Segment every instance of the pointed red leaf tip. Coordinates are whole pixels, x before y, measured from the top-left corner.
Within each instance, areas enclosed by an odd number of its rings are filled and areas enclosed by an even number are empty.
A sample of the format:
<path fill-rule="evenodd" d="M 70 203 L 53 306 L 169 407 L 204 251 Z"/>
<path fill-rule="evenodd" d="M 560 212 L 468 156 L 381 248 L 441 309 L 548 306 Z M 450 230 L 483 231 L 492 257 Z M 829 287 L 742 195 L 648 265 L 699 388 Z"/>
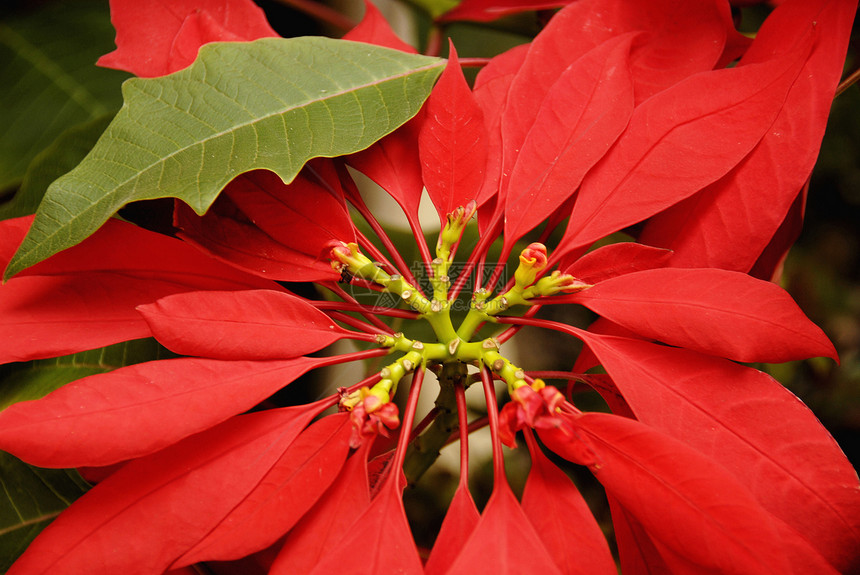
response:
<path fill-rule="evenodd" d="M 617 568 L 604 535 L 583 497 L 569 477 L 541 452 L 531 433 L 527 431 L 526 436 L 532 460 L 532 465 L 522 496 L 522 509 L 537 531 L 555 563 L 565 575 L 617 575 Z"/>
<path fill-rule="evenodd" d="M 278 285 L 244 273 L 216 261 L 181 241 L 148 231 L 128 223 L 111 219 L 94 234 L 79 244 L 25 270 L 0 286 L 0 362 L 24 361 L 65 355 L 151 335 L 149 328 L 134 308 L 171 294 L 202 289 L 237 290 L 252 288 L 278 289 Z M 33 218 L 27 217 L 0 222 L 1 264 L 6 265 L 23 238 Z"/>
<path fill-rule="evenodd" d="M 233 360 L 287 359 L 316 351 L 340 339 L 354 337 L 367 340 L 373 337 L 349 331 L 334 323 L 329 317 L 302 298 L 283 292 L 268 290 L 252 290 L 231 292 L 194 292 L 168 297 L 138 308 L 158 341 L 173 352 L 184 355 Z"/>
<path fill-rule="evenodd" d="M 791 50 L 764 62 L 694 75 L 657 94 L 636 108 L 625 131 L 613 147 L 584 178 L 567 229 L 560 245 L 569 250 L 588 245 L 608 234 L 645 219 L 677 203 L 716 181 L 732 170 L 759 142 L 773 123 L 789 90 L 809 56 L 813 35 L 808 33 Z"/>
<path fill-rule="evenodd" d="M 416 49 L 399 38 L 392 29 L 388 22 L 376 6 L 369 0 L 364 0 L 365 12 L 360 23 L 344 35 L 341 39 L 366 43 L 389 48 L 409 53 L 417 53 Z"/>
<path fill-rule="evenodd" d="M 476 199 L 484 177 L 487 154 L 487 139 L 482 113 L 463 75 L 454 47 L 451 43 L 448 63 L 425 105 L 426 110 L 418 139 L 424 185 L 438 213 L 443 228 L 448 214 Z"/>
<path fill-rule="evenodd" d="M 860 485 L 853 467 L 834 440 L 810 410 L 783 386 L 766 374 L 722 359 L 684 350 L 618 337 L 582 334 L 635 413 L 635 418 L 690 445 L 722 465 L 750 490 L 764 508 L 784 521 L 807 541 L 839 569 L 848 572 L 856 551 L 860 550 Z"/>
<path fill-rule="evenodd" d="M 636 272 L 609 279 L 581 292 L 569 296 L 570 301 L 580 303 L 604 317 L 645 337 L 662 341 L 669 344 L 739 361 L 775 363 L 821 356 L 838 359 L 835 349 L 822 330 L 806 318 L 787 292 L 775 284 L 752 278 L 742 273 L 716 269 L 691 269 L 665 268 Z"/>
<path fill-rule="evenodd" d="M 188 438 L 152 455 L 130 462 L 75 502 L 41 533 L 8 572 L 12 575 L 32 575 L 46 573 L 163 573 L 180 556 L 204 537 L 254 489 L 308 423 L 326 407 L 323 402 L 309 405 L 257 412 L 236 417 L 216 427 Z"/>
<path fill-rule="evenodd" d="M 182 239 L 225 261 L 259 276 L 280 281 L 308 281 L 337 280 L 339 275 L 322 255 L 326 245 L 333 240 L 355 242 L 355 233 L 334 168 L 330 160 L 322 159 L 307 164 L 293 182 L 286 186 L 275 173 L 265 170 L 256 170 L 242 174 L 228 185 L 205 215 L 199 217 L 184 203 L 178 201 L 174 218 Z"/>
<path fill-rule="evenodd" d="M 198 49 L 204 44 L 219 41 L 246 41 L 264 37 L 278 37 L 269 25 L 262 10 L 250 0 L 152 0 L 146 3 L 135 0 L 110 0 L 111 20 L 117 32 L 116 39 L 117 50 L 101 57 L 97 63 L 101 66 L 128 71 L 140 77 L 153 77 L 162 76 L 182 69 L 191 64 L 196 57 Z"/>
<path fill-rule="evenodd" d="M 347 532 L 359 515 L 366 510 L 370 503 L 367 466 L 367 456 L 373 441 L 368 441 L 350 456 L 335 481 L 319 501 L 299 522 L 288 534 L 280 551 L 269 571 L 270 575 L 307 575 L 322 558 Z"/>
<path fill-rule="evenodd" d="M 445 13 L 436 20 L 440 22 L 449 22 L 463 20 L 482 22 L 489 22 L 505 16 L 522 12 L 558 8 L 569 4 L 574 0 L 463 0 L 454 8 Z"/>
<path fill-rule="evenodd" d="M 676 250 L 673 265 L 680 267 L 716 267 L 748 272 L 776 232 L 808 177 L 817 158 L 834 91 L 842 72 L 846 48 L 857 3 L 822 0 L 784 2 L 766 20 L 741 65 L 762 60 L 770 53 L 785 51 L 787 38 L 800 38 L 813 23 L 819 33 L 809 59 L 792 86 L 777 118 L 760 143 L 737 168 L 693 197 L 659 214 L 650 220 L 639 237 L 640 241 Z"/>
<path fill-rule="evenodd" d="M 539 534 L 534 528 L 505 480 L 497 483 L 477 525 L 448 571 L 447 575 L 472 575 L 476 573 L 561 575 L 562 572 L 552 559 Z"/>
<path fill-rule="evenodd" d="M 0 412 L 0 448 L 36 466 L 58 468 L 108 465 L 154 452 L 193 434 L 214 426 L 237 414 L 247 410 L 326 360 L 326 358 L 297 358 L 292 360 L 269 362 L 228 362 L 190 358 L 179 358 L 145 363 L 121 368 L 112 372 L 90 376 L 63 386 L 40 400 L 17 403 Z"/>
<path fill-rule="evenodd" d="M 630 49 L 636 35 L 631 33 L 607 40 L 588 52 L 565 69 L 548 91 L 521 147 L 511 174 L 505 205 L 505 254 L 518 239 L 552 214 L 575 192 L 587 171 L 602 157 L 624 129 L 633 110 L 633 87 L 630 71 Z"/>
<path fill-rule="evenodd" d="M 352 427 L 347 414 L 339 413 L 322 418 L 300 434 L 290 445 L 252 491 L 204 538 L 172 565 L 183 566 L 206 560 L 229 560 L 238 559 L 267 547 L 291 529 L 325 492 L 340 472 L 349 451 L 348 438 Z"/>
<path fill-rule="evenodd" d="M 743 485 L 723 467 L 687 445 L 635 420 L 603 413 L 589 413 L 569 417 L 579 433 L 587 439 L 597 459 L 589 467 L 611 497 L 616 499 L 644 529 L 656 546 L 661 556 L 672 564 L 686 565 L 684 572 L 713 572 L 738 574 L 793 573 L 785 552 L 790 543 L 783 540 L 778 520 L 764 510 Z M 564 455 L 564 444 L 572 441 L 555 430 L 541 431 L 541 437 L 550 449 Z"/>
<path fill-rule="evenodd" d="M 612 38 L 633 32 L 644 32 L 644 41 L 637 44 L 630 61 L 634 87 L 634 96 L 637 103 L 695 73 L 712 69 L 722 53 L 728 34 L 737 34 L 731 25 L 729 7 L 723 2 L 712 0 L 658 0 L 647 2 L 630 2 L 626 0 L 577 0 L 558 12 L 530 45 L 526 59 L 511 86 L 505 118 L 505 152 L 507 157 L 504 171 L 508 172 L 530 128 L 548 90 L 567 67 L 595 47 Z"/>

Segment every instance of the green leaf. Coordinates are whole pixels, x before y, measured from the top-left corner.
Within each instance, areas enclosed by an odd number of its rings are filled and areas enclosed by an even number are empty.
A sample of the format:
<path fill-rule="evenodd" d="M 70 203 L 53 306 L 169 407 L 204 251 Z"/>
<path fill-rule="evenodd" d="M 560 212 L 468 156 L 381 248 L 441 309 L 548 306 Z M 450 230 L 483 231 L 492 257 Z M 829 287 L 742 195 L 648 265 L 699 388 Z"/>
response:
<path fill-rule="evenodd" d="M 128 77 L 127 73 L 96 67 L 95 62 L 99 56 L 113 49 L 114 31 L 110 23 L 107 1 L 75 1 L 53 2 L 42 8 L 0 20 L 0 116 L 0 192 L 17 186 L 32 159 L 68 127 L 111 113 L 121 106 L 120 83 Z"/>
<path fill-rule="evenodd" d="M 74 470 L 44 469 L 33 467 L 4 452 L 0 452 L 0 572 L 5 572 L 42 529 L 90 487 Z"/>
<path fill-rule="evenodd" d="M 0 366 L 0 410 L 21 401 L 38 399 L 66 384 L 91 375 L 107 372 L 125 366 L 152 360 L 174 357 L 174 355 L 160 345 L 152 338 L 119 343 L 102 348 L 56 358 L 17 363 Z"/>
<path fill-rule="evenodd" d="M 20 187 L 11 200 L 0 205 L 0 220 L 34 214 L 50 184 L 56 179 L 70 171 L 79 164 L 93 147 L 112 119 L 113 113 L 73 126 L 64 131 L 54 142 L 35 157 L 28 168 Z"/>
<path fill-rule="evenodd" d="M 203 46 L 193 66 L 166 77 L 128 80 L 123 86 L 124 105 L 94 149 L 75 170 L 51 184 L 38 211 L 32 228 L 7 269 L 7 277 L 85 239 L 127 202 L 175 196 L 203 215 L 227 183 L 241 173 L 255 169 L 270 169 L 289 183 L 308 159 L 348 154 L 364 149 L 411 118 L 420 108 L 445 64 L 443 60 L 410 54 L 359 43 L 315 37 L 287 39 L 267 38 L 248 43 L 220 43 Z"/>

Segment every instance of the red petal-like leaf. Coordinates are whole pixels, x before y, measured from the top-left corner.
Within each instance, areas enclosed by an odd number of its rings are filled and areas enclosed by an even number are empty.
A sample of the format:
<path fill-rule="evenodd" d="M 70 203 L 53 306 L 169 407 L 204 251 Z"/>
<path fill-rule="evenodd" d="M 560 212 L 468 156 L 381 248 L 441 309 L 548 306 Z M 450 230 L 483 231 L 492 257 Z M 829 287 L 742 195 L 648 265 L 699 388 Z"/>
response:
<path fill-rule="evenodd" d="M 117 49 L 99 59 L 98 65 L 129 71 L 140 77 L 151 77 L 162 76 L 186 67 L 193 61 L 201 45 L 216 41 L 239 41 L 278 36 L 268 24 L 263 11 L 250 0 L 222 0 L 214 1 L 192 0 L 160 0 L 145 2 L 134 0 L 111 0 L 111 20 L 117 31 L 116 41 Z"/>
<path fill-rule="evenodd" d="M 584 499 L 568 476 L 545 456 L 535 444 L 533 448 L 530 441 L 532 465 L 522 496 L 522 509 L 537 531 L 555 563 L 564 574 L 593 575 L 617 575 L 617 569 L 604 535 Z"/>
<path fill-rule="evenodd" d="M 200 289 L 232 290 L 258 288 L 278 289 L 277 285 L 240 272 L 217 262 L 182 242 L 117 220 L 109 220 L 101 229 L 81 243 L 24 271 L 0 287 L 0 362 L 22 361 L 69 354 L 151 335 L 149 328 L 134 308 L 168 295 Z M 22 240 L 32 217 L 0 222 L 0 241 L 4 266 Z"/>
<path fill-rule="evenodd" d="M 368 481 L 367 454 L 373 442 L 366 442 L 347 461 L 339 476 L 318 502 L 290 532 L 270 571 L 270 575 L 307 575 L 347 532 L 357 517 L 366 510 L 370 503 L 370 497 Z"/>
<path fill-rule="evenodd" d="M 462 550 L 463 544 L 473 532 L 480 518 L 478 510 L 470 493 L 466 482 L 461 481 L 448 508 L 442 526 L 433 546 L 431 553 L 425 565 L 425 575 L 444 575 Z"/>
<path fill-rule="evenodd" d="M 418 223 L 418 212 L 424 185 L 421 170 L 421 165 L 418 153 L 418 135 L 424 113 L 422 109 L 417 116 L 392 133 L 377 142 L 365 150 L 347 157 L 347 162 L 375 182 L 392 196 L 410 220 Z"/>
<path fill-rule="evenodd" d="M 701 567 L 703 572 L 760 574 L 793 572 L 785 556 L 786 543 L 782 540 L 774 519 L 727 470 L 685 444 L 634 420 L 602 413 L 587 413 L 569 419 L 587 439 L 597 459 L 590 469 L 612 497 L 616 498 L 658 544 L 684 561 Z M 548 446 L 555 451 L 555 443 L 564 442 L 560 430 L 541 430 L 541 437 L 549 439 Z"/>
<path fill-rule="evenodd" d="M 748 272 L 775 233 L 807 178 L 817 157 L 834 91 L 841 74 L 856 3 L 820 0 L 784 3 L 767 19 L 750 51 L 741 63 L 760 60 L 771 51 L 783 50 L 786 38 L 800 37 L 813 20 L 817 30 L 821 30 L 809 59 L 793 84 L 778 116 L 759 144 L 737 168 L 696 195 L 652 218 L 639 237 L 641 241 L 675 250 L 673 265 L 685 267 L 717 267 Z"/>
<path fill-rule="evenodd" d="M 506 482 L 502 481 L 497 483 L 477 525 L 449 570 L 447 575 L 471 575 L 475 573 L 491 573 L 501 575 L 528 574 L 558 575 L 562 573 L 552 560 L 549 553 Z"/>
<path fill-rule="evenodd" d="M 669 344 L 745 362 L 764 362 L 775 363 L 818 356 L 837 358 L 835 349 L 821 330 L 806 318 L 788 294 L 775 284 L 755 279 L 741 273 L 715 269 L 687 269 L 665 268 L 632 273 L 609 279 L 569 297 L 569 301 L 581 303 L 606 318 L 648 338 L 659 340 Z"/>
<path fill-rule="evenodd" d="M 75 502 L 40 534 L 9 571 L 9 575 L 59 574 L 160 573 L 218 524 L 259 482 L 299 433 L 326 405 L 311 405 L 259 412 L 238 417 L 147 457 L 130 462 Z"/>
<path fill-rule="evenodd" d="M 792 51 L 766 62 L 697 74 L 654 96 L 636 109 L 625 132 L 601 162 L 585 176 L 562 243 L 566 251 L 590 244 L 608 234 L 645 219 L 693 194 L 722 177 L 736 166 L 760 141 L 781 109 L 786 94 L 807 60 L 814 35 L 808 33 Z"/>
<path fill-rule="evenodd" d="M 618 549 L 618 553 L 621 572 L 625 575 L 655 575 L 669 573 L 673 573 L 667 566 L 651 539 L 639 523 L 612 497 L 607 497 L 610 506 L 613 528 Z"/>
<path fill-rule="evenodd" d="M 639 420 L 685 442 L 723 465 L 748 487 L 764 508 L 785 521 L 841 570 L 860 558 L 860 483 L 852 466 L 831 436 L 803 403 L 767 374 L 725 360 L 688 351 L 625 338 L 582 334 L 597 355 Z"/>
<path fill-rule="evenodd" d="M 455 50 L 452 44 L 448 64 L 425 105 L 426 110 L 418 139 L 424 184 L 444 226 L 447 214 L 477 198 L 484 177 L 487 154 L 487 138 L 482 114 L 463 75 Z"/>
<path fill-rule="evenodd" d="M 368 0 L 364 0 L 365 12 L 360 23 L 344 35 L 341 39 L 361 42 L 389 48 L 409 53 L 417 53 L 416 49 L 400 39 L 394 32 L 379 10 Z"/>
<path fill-rule="evenodd" d="M 637 103 L 692 74 L 711 69 L 719 58 L 729 33 L 734 33 L 727 5 L 711 0 L 661 0 L 644 3 L 621 0 L 578 0 L 557 13 L 546 28 L 532 42 L 527 58 L 512 86 L 505 118 L 506 151 L 513 153 L 519 149 L 549 88 L 568 66 L 596 46 L 614 37 L 632 32 L 646 32 L 646 40 L 637 46 L 631 59 L 635 95 Z"/>
<path fill-rule="evenodd" d="M 349 510 L 341 511 L 350 514 L 356 519 L 343 538 L 328 549 L 312 572 L 316 575 L 343 574 L 396 573 L 406 575 L 423 575 L 423 568 L 406 517 L 400 488 L 392 473 L 370 505 L 363 513 L 357 515 Z"/>
<path fill-rule="evenodd" d="M 629 70 L 630 49 L 634 34 L 628 34 L 602 43 L 565 69 L 547 93 L 520 151 L 510 179 L 505 210 L 505 254 L 512 247 L 516 240 L 536 226 L 561 206 L 579 186 L 585 174 L 607 151 L 624 129 L 633 110 L 633 88 Z"/>
<path fill-rule="evenodd" d="M 496 210 L 503 210 L 505 203 L 506 191 L 500 187 L 506 176 L 503 172 L 505 150 L 502 131 L 502 117 L 507 100 L 510 85 L 528 53 L 529 44 L 524 44 L 511 49 L 493 59 L 477 75 L 473 91 L 475 101 L 482 110 L 487 136 L 487 147 L 488 153 L 483 184 L 476 199 L 479 205 L 478 216 L 479 226 L 482 234 L 487 233 L 487 226 L 494 219 Z"/>
<path fill-rule="evenodd" d="M 672 256 L 672 251 L 651 247 L 633 242 L 621 242 L 600 247 L 569 264 L 563 261 L 559 264 L 559 269 L 565 273 L 569 274 L 586 283 L 595 284 L 617 276 L 644 270 L 666 267 Z"/>
<path fill-rule="evenodd" d="M 220 423 L 232 416 L 247 410 L 321 363 L 327 358 L 303 358 L 274 362 L 230 362 L 189 358 L 180 358 L 133 365 L 107 373 L 90 376 L 64 386 L 39 400 L 15 403 L 0 413 L 0 448 L 36 466 L 57 467 L 103 466 L 154 452 L 193 434 Z"/>
<path fill-rule="evenodd" d="M 482 22 L 489 22 L 505 16 L 525 11 L 542 10 L 556 8 L 569 4 L 573 0 L 463 0 L 458 5 L 441 16 L 437 20 L 441 22 L 448 22 L 462 20 L 466 20 Z"/>
<path fill-rule="evenodd" d="M 285 185 L 276 174 L 263 169 L 245 173 L 231 181 L 204 217 L 198 216 L 184 204 L 178 202 L 175 218 L 183 239 L 199 246 L 220 258 L 266 278 L 282 281 L 312 281 L 338 279 L 338 274 L 331 267 L 323 252 L 327 244 L 333 240 L 351 242 L 355 240 L 355 232 L 340 189 L 336 187 L 337 178 L 329 160 L 311 161 L 290 185 Z"/>
<path fill-rule="evenodd" d="M 785 217 L 748 273 L 754 277 L 778 283 L 782 275 L 783 266 L 789 250 L 798 238 L 802 230 L 809 187 L 809 181 L 798 194 Z"/>
<path fill-rule="evenodd" d="M 342 338 L 357 337 L 365 340 L 364 334 L 356 334 L 337 325 L 329 317 L 302 298 L 283 292 L 267 290 L 250 290 L 231 292 L 193 292 L 168 297 L 138 308 L 158 341 L 175 353 L 217 359 L 245 360 L 280 359 L 296 357 L 318 350 Z"/>
<path fill-rule="evenodd" d="M 305 430 L 291 444 L 254 489 L 203 539 L 174 563 L 173 567 L 189 565 L 204 560 L 227 560 L 238 559 L 267 547 L 288 531 L 316 502 L 338 475 L 348 453 L 351 424 L 347 413 L 325 417 Z"/>

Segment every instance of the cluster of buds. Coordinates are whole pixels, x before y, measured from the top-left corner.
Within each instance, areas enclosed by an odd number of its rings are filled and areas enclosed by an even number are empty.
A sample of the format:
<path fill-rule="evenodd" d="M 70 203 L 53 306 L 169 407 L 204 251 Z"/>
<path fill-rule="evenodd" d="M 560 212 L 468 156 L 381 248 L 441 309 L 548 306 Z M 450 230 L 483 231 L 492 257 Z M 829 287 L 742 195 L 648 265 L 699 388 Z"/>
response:
<path fill-rule="evenodd" d="M 510 392 L 511 401 L 502 408 L 499 418 L 500 426 L 500 438 L 504 444 L 510 447 L 516 447 L 515 433 L 526 427 L 541 429 L 555 428 L 564 424 L 558 416 L 559 408 L 564 402 L 564 396 L 556 387 L 546 386 L 541 379 L 536 379 L 530 384 L 520 385 Z"/>
<path fill-rule="evenodd" d="M 390 401 L 387 393 L 381 392 L 375 388 L 363 387 L 348 395 L 343 387 L 338 390 L 341 395 L 339 406 L 340 411 L 349 411 L 352 424 L 352 433 L 350 439 L 350 447 L 356 449 L 367 439 L 371 439 L 379 434 L 388 437 L 387 430 L 397 428 L 399 424 L 399 412 L 396 404 Z"/>

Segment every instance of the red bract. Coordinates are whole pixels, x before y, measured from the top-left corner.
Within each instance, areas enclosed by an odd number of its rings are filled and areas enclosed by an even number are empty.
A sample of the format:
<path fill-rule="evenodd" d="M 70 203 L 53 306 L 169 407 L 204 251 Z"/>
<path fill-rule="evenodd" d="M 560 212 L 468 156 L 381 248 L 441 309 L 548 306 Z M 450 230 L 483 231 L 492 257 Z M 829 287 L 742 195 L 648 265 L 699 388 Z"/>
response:
<path fill-rule="evenodd" d="M 779 286 L 748 275 L 758 261 L 762 270 L 787 246 L 774 234 L 809 176 L 841 65 L 855 6 L 845 1 L 790 0 L 775 10 L 751 44 L 732 28 L 728 3 L 716 0 L 637 2 L 580 0 L 559 11 L 534 41 L 492 59 L 469 87 L 454 51 L 424 110 L 397 131 L 351 157 L 313 159 L 289 185 L 267 170 L 236 177 L 203 217 L 177 201 L 173 215 L 178 237 L 168 237 L 119 221 L 0 286 L 0 330 L 6 362 L 48 358 L 150 336 L 179 357 L 135 364 L 72 382 L 37 400 L 14 404 L 0 413 L 0 447 L 31 464 L 48 467 L 98 467 L 105 478 L 42 532 L 9 573 L 154 573 L 264 553 L 273 573 L 463 573 L 608 574 L 616 571 L 608 540 L 576 486 L 556 463 L 560 457 L 592 474 L 606 491 L 621 568 L 627 573 L 850 573 L 860 567 L 860 483 L 849 461 L 810 411 L 769 375 L 737 362 L 779 362 L 837 354 L 832 344 Z M 270 33 L 255 7 L 237 0 L 212 8 L 183 1 L 183 25 L 161 28 L 153 51 L 127 38 L 149 38 L 151 19 L 165 14 L 114 2 L 120 49 L 112 58 L 142 75 L 165 74 L 206 41 L 258 37 Z M 416 483 L 450 439 L 461 442 L 459 481 L 432 550 L 420 554 L 402 494 L 407 483 Z M 537 373 L 528 352 L 515 364 L 505 346 L 526 326 L 584 342 L 581 355 L 562 358 L 572 371 Z M 489 427 L 495 480 L 488 503 L 479 513 L 469 489 L 469 432 Z M 401 207 L 415 238 L 408 248 L 376 220 L 356 171 L 380 185 Z M 369 359 L 370 375 L 334 375 L 319 388 L 316 403 L 294 405 L 287 396 L 314 369 Z M 509 486 L 501 443 L 514 448 L 522 431 L 533 464 L 520 500 Z M 369 3 L 365 19 L 347 39 L 406 49 Z M 600 317 L 587 328 L 534 316 L 545 306 L 585 306 Z M 545 2 L 465 2 L 443 18 L 549 5 Z M 417 215 L 424 188 L 443 224 L 435 246 L 425 238 Z M 7 263 L 30 222 L 27 218 L 0 223 L 2 256 Z M 464 388 L 482 382 L 487 417 L 469 423 Z M 588 387 L 602 396 L 612 413 L 582 412 L 575 391 Z M 439 381 L 436 405 L 419 424 L 419 393 L 438 386 L 423 379 L 429 369 Z M 464 234 L 477 210 L 480 231 L 475 242 Z M 495 382 L 505 388 L 504 406 L 497 406 Z"/>
<path fill-rule="evenodd" d="M 205 2 L 194 0 L 159 0 L 147 3 L 111 0 L 111 10 L 112 22 L 117 31 L 117 50 L 100 58 L 98 63 L 102 66 L 126 70 L 140 77 L 151 77 L 160 76 L 183 69 L 193 62 L 200 46 L 210 42 L 223 41 L 239 41 L 278 36 L 268 24 L 262 11 L 252 3 L 245 0 L 220 0 Z"/>

